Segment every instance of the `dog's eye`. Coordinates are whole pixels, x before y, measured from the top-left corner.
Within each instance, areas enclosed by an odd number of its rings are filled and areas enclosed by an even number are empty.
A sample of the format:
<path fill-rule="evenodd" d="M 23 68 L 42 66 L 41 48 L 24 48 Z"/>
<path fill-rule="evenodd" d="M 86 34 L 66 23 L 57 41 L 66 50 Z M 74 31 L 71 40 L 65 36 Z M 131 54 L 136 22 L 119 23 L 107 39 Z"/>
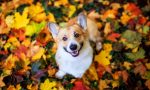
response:
<path fill-rule="evenodd" d="M 74 35 L 74 37 L 78 38 L 80 35 L 79 34 L 75 32 Z"/>
<path fill-rule="evenodd" d="M 61 39 L 63 39 L 63 41 L 67 41 L 68 38 L 65 36 Z"/>

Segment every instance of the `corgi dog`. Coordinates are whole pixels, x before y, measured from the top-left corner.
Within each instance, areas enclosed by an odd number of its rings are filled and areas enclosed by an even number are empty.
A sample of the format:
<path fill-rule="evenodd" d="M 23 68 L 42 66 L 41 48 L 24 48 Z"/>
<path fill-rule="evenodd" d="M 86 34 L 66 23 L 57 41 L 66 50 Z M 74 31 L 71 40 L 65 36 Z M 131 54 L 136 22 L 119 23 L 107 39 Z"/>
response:
<path fill-rule="evenodd" d="M 57 73 L 56 72 L 56 77 L 61 79 L 64 75 L 68 74 L 72 75 L 76 78 L 81 78 L 85 72 L 90 66 L 92 62 L 93 56 L 93 50 L 90 44 L 90 41 L 92 41 L 96 43 L 96 49 L 99 50 L 102 48 L 100 33 L 98 30 L 98 28 L 95 22 L 90 19 L 85 15 L 82 13 L 81 13 L 77 16 L 76 21 L 78 23 L 75 23 L 71 25 L 69 25 L 63 28 L 58 26 L 56 23 L 50 22 L 48 24 L 49 31 L 50 31 L 57 45 L 57 49 L 55 57 L 56 61 L 57 65 L 58 63 L 59 69 Z"/>

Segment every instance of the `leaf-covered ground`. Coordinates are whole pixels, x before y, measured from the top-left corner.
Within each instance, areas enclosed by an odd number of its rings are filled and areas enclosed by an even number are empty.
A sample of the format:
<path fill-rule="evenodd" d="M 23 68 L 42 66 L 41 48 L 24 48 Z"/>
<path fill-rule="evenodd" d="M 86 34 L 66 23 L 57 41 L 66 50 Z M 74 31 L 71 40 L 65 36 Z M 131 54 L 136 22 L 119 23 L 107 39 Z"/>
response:
<path fill-rule="evenodd" d="M 0 0 L 0 90 L 66 90 L 130 90 L 146 90 L 150 89 L 150 16 L 150 0 Z M 103 47 L 101 51 L 97 55 L 95 54 L 93 62 L 89 69 L 81 79 L 75 79 L 73 76 L 67 75 L 62 79 L 55 78 L 55 74 L 58 70 L 58 66 L 56 65 L 54 56 L 56 51 L 56 46 L 46 25 L 48 21 L 57 22 L 60 26 L 65 26 L 67 21 L 71 18 L 76 16 L 82 11 L 83 11 L 96 21 L 103 38 Z"/>

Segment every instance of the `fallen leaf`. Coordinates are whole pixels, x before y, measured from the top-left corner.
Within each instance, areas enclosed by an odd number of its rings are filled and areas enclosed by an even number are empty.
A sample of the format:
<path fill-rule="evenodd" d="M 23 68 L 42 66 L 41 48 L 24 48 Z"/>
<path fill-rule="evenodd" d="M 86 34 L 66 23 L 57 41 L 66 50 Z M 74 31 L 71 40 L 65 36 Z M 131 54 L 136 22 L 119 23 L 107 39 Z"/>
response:
<path fill-rule="evenodd" d="M 118 37 L 119 39 L 120 35 L 119 33 L 111 33 L 111 34 L 107 36 L 107 39 L 113 42 L 116 42 L 117 40 Z"/>
<path fill-rule="evenodd" d="M 99 90 L 103 90 L 109 87 L 106 82 L 106 80 L 100 80 L 99 83 L 99 87 L 98 85 Z"/>
<path fill-rule="evenodd" d="M 72 17 L 72 16 L 75 12 L 76 11 L 76 7 L 74 5 L 70 5 L 69 8 L 68 17 Z"/>
<path fill-rule="evenodd" d="M 57 90 L 56 85 L 57 85 L 56 81 L 51 81 L 48 79 L 46 79 L 43 84 L 42 82 L 40 85 L 40 90 Z"/>
<path fill-rule="evenodd" d="M 150 89 L 150 79 L 145 82 L 145 86 L 149 87 L 147 88 Z"/>
<path fill-rule="evenodd" d="M 112 32 L 111 26 L 110 23 L 106 22 L 108 23 L 105 24 L 104 31 L 105 36 L 106 36 L 110 33 Z"/>
<path fill-rule="evenodd" d="M 78 80 L 77 82 L 76 80 L 74 84 L 76 85 L 70 90 L 89 90 L 83 83 L 82 81 Z"/>
<path fill-rule="evenodd" d="M 26 26 L 26 28 L 25 35 L 29 36 L 33 36 L 32 35 L 40 33 L 41 30 L 45 27 L 46 23 L 45 21 L 38 23 L 34 22 L 30 22 L 32 23 Z"/>
<path fill-rule="evenodd" d="M 32 60 L 37 60 L 41 58 L 44 54 L 45 50 L 44 48 L 39 48 L 39 50 L 32 56 Z"/>

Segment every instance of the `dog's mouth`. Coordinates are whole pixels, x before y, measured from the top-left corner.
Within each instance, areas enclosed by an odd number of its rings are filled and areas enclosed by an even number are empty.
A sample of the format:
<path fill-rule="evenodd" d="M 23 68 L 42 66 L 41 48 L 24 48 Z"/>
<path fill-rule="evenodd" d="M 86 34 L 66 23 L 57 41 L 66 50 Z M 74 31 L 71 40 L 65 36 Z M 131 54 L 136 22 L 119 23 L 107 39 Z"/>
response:
<path fill-rule="evenodd" d="M 75 50 L 71 52 L 69 52 L 66 48 L 65 46 L 64 49 L 64 50 L 69 53 L 74 57 L 76 57 L 80 54 L 79 53 L 83 46 L 83 43 L 80 44 L 81 46 L 79 50 Z"/>

